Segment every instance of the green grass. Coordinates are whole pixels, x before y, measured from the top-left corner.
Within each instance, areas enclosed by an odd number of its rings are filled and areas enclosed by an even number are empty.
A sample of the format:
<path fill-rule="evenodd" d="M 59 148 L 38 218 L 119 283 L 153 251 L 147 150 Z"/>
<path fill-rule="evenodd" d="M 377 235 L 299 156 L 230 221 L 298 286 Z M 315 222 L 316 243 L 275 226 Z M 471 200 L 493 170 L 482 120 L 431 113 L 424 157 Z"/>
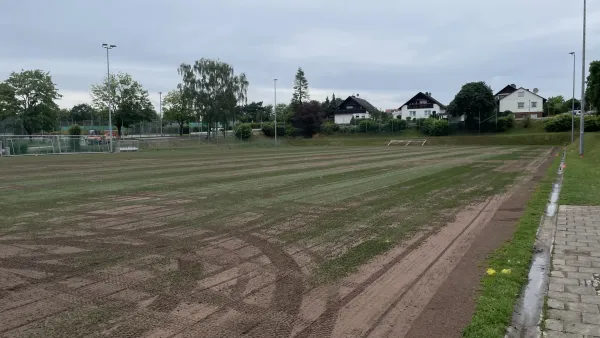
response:
<path fill-rule="evenodd" d="M 585 139 L 584 158 L 579 158 L 579 144 L 578 140 L 567 148 L 567 154 L 565 162 L 566 166 L 564 173 L 564 181 L 560 196 L 560 204 L 575 205 L 600 205 L 600 133 L 587 133 Z"/>
<path fill-rule="evenodd" d="M 476 304 L 476 309 L 471 322 L 464 331 L 464 337 L 471 338 L 500 338 L 505 336 L 506 328 L 510 325 L 515 304 L 525 284 L 528 280 L 528 275 L 536 233 L 552 188 L 552 184 L 555 179 L 560 157 L 557 157 L 549 168 L 545 177 L 541 180 L 527 205 L 524 214 L 519 221 L 512 240 L 506 243 L 489 257 L 485 264 L 486 269 L 491 267 L 498 272 L 494 275 L 484 275 L 481 282 L 482 290 Z M 511 274 L 501 274 L 500 271 L 506 268 L 511 269 Z"/>

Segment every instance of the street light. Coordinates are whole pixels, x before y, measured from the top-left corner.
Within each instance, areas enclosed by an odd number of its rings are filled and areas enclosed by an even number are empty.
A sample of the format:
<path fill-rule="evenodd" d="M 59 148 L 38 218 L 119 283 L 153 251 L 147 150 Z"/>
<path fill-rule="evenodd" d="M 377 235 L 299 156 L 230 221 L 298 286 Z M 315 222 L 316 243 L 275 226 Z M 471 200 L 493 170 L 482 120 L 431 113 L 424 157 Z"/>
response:
<path fill-rule="evenodd" d="M 276 86 L 278 78 L 277 80 L 276 78 L 272 81 L 274 81 L 274 104 L 273 108 L 275 119 L 274 118 L 275 141 L 276 146 L 277 144 L 277 113 L 276 109 L 277 103 L 277 86 Z"/>
<path fill-rule="evenodd" d="M 159 106 L 160 124 L 160 130 L 161 138 L 163 135 L 163 127 L 162 120 L 163 122 L 162 111 L 162 92 L 159 92 Z"/>
<path fill-rule="evenodd" d="M 575 52 L 571 52 L 568 54 L 573 55 L 573 84 L 572 105 L 572 109 L 571 113 L 572 117 L 572 124 L 571 143 L 575 142 L 574 141 L 574 122 L 575 102 L 575 92 L 576 72 L 576 56 Z"/>
<path fill-rule="evenodd" d="M 585 76 L 586 66 L 585 62 L 586 44 L 586 0 L 583 0 L 583 37 L 582 60 L 582 74 L 581 99 L 581 103 L 580 126 L 580 147 L 579 152 L 581 158 L 584 154 L 584 129 L 585 125 L 584 121 L 585 109 Z"/>
<path fill-rule="evenodd" d="M 102 44 L 102 47 L 106 49 L 107 63 L 107 85 L 109 93 L 109 102 L 108 106 L 109 118 L 109 147 L 111 154 L 113 151 L 113 142 L 112 138 L 113 134 L 112 127 L 112 96 L 110 76 L 109 50 L 114 48 L 117 47 L 116 45 Z"/>

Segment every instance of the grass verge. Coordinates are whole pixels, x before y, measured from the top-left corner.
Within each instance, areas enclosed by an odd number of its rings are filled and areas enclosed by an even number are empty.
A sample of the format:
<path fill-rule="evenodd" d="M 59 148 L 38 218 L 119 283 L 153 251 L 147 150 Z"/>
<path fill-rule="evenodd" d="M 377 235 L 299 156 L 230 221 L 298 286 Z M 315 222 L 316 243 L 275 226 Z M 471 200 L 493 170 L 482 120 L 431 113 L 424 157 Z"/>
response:
<path fill-rule="evenodd" d="M 579 142 L 577 141 L 572 145 L 567 148 L 567 154 L 565 162 L 566 166 L 564 174 L 564 182 L 561 191 L 560 204 L 575 205 L 600 205 L 600 133 L 587 133 L 585 137 L 584 158 L 579 158 Z"/>
<path fill-rule="evenodd" d="M 498 272 L 493 275 L 484 275 L 481 282 L 482 289 L 476 304 L 476 309 L 471 322 L 464 330 L 464 337 L 471 338 L 504 337 L 507 327 L 511 324 L 512 313 L 516 302 L 525 284 L 528 280 L 528 274 L 532 256 L 532 251 L 538 227 L 552 188 L 552 184 L 556 177 L 556 173 L 561 157 L 556 157 L 545 176 L 539 183 L 528 204 L 523 215 L 519 220 L 512 240 L 506 243 L 498 249 L 487 259 L 485 267 L 494 269 Z M 511 269 L 510 274 L 504 274 L 500 273 L 502 269 Z"/>

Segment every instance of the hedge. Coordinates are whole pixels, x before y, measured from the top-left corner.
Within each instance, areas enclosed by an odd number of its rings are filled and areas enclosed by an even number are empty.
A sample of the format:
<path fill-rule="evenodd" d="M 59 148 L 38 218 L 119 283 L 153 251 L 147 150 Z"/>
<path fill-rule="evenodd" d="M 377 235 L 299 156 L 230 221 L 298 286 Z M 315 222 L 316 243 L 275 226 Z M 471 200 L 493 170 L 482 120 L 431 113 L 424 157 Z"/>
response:
<path fill-rule="evenodd" d="M 252 128 L 250 124 L 247 123 L 244 123 L 236 125 L 235 130 L 234 132 L 236 137 L 239 139 L 247 139 L 251 138 L 252 134 Z"/>

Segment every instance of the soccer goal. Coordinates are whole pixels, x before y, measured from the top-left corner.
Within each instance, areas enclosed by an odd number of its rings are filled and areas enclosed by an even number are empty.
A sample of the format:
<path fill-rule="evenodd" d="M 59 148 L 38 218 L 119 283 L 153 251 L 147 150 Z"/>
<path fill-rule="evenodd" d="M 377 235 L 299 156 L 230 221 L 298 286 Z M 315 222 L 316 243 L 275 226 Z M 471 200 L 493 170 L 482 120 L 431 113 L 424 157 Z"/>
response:
<path fill-rule="evenodd" d="M 402 140 L 392 140 L 386 145 L 389 146 L 393 144 L 398 144 L 402 145 L 407 146 L 411 145 L 424 146 L 427 141 L 427 139 L 406 139 Z"/>
<path fill-rule="evenodd" d="M 139 151 L 139 140 L 119 140 L 116 144 L 115 152 L 135 152 Z"/>

